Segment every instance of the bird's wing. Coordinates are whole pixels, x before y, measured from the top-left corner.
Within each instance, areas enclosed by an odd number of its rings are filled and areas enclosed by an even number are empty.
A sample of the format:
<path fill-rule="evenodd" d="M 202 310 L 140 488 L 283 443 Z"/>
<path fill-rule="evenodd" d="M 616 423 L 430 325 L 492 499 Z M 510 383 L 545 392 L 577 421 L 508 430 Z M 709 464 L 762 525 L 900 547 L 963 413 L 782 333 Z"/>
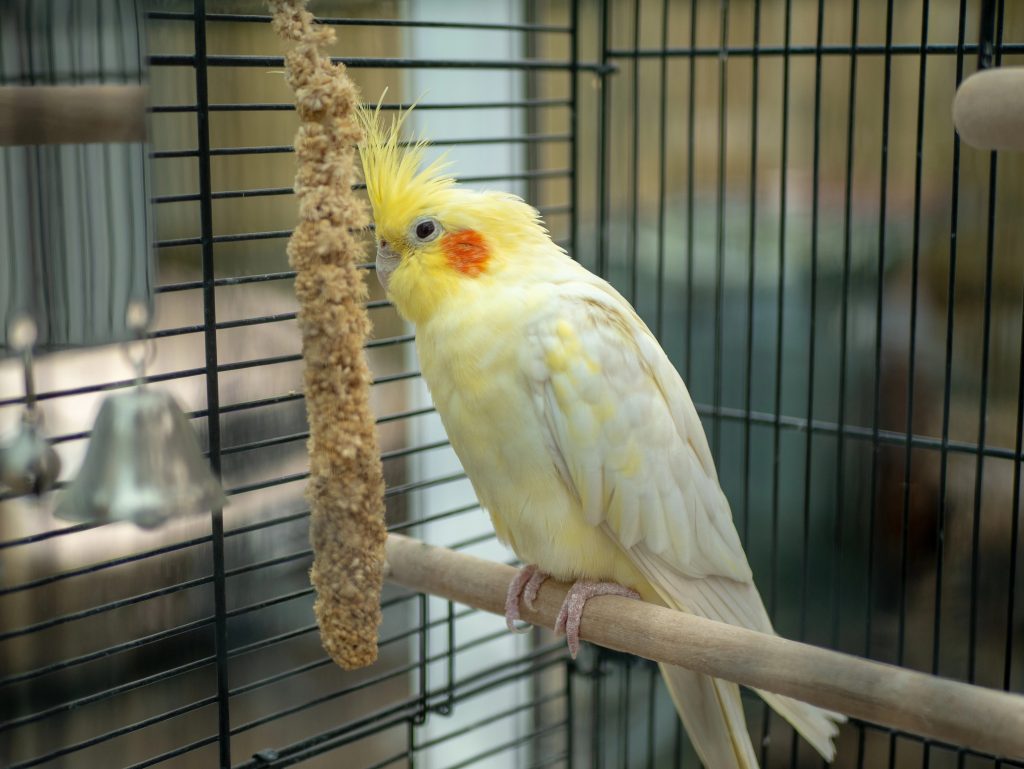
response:
<path fill-rule="evenodd" d="M 623 550 L 668 606 L 765 633 L 774 632 L 755 585 L 715 470 L 702 425 L 683 382 L 653 336 L 625 301 L 604 282 L 592 277 L 562 283 L 552 312 L 532 326 L 523 362 L 553 464 L 590 524 L 601 527 Z M 722 767 L 756 767 L 736 686 L 668 666 L 662 666 L 670 691 L 705 763 Z M 830 762 L 835 754 L 833 740 L 843 716 L 767 692 L 758 692 Z"/>
<path fill-rule="evenodd" d="M 771 628 L 734 525 L 728 503 L 720 487 L 702 425 L 681 378 L 643 322 L 609 286 L 596 280 L 562 283 L 556 308 L 531 327 L 523 364 L 541 420 L 552 461 L 591 525 L 604 527 L 668 603 L 700 615 L 768 632 Z"/>

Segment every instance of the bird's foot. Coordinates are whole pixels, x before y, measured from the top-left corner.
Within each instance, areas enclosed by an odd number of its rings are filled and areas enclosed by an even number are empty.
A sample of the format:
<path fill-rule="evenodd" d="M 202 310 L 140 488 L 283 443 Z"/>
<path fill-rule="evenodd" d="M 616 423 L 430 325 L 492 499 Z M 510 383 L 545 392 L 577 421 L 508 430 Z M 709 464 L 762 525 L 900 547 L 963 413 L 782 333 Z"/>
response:
<path fill-rule="evenodd" d="M 558 615 L 554 630 L 556 634 L 565 633 L 571 656 L 575 660 L 579 649 L 579 634 L 583 611 L 587 601 L 594 597 L 602 595 L 614 595 L 640 600 L 640 595 L 635 591 L 613 582 L 602 582 L 580 579 L 575 582 L 568 592 Z"/>
<path fill-rule="evenodd" d="M 520 612 L 520 601 L 532 610 L 540 587 L 549 575 L 533 565 L 528 565 L 521 568 L 510 584 L 508 589 L 505 606 L 505 616 L 508 629 L 512 632 L 528 632 L 529 628 L 518 629 L 514 623 L 521 619 Z"/>

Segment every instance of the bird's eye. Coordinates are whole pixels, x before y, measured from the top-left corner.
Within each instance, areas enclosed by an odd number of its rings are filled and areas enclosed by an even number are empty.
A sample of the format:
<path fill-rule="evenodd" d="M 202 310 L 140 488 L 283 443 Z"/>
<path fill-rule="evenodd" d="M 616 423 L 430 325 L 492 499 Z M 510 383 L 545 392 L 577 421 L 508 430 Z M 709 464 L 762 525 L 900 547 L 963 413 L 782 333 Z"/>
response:
<path fill-rule="evenodd" d="M 414 224 L 413 231 L 417 240 L 421 242 L 429 242 L 433 240 L 437 237 L 441 230 L 440 224 L 434 218 L 425 218 L 419 220 Z"/>

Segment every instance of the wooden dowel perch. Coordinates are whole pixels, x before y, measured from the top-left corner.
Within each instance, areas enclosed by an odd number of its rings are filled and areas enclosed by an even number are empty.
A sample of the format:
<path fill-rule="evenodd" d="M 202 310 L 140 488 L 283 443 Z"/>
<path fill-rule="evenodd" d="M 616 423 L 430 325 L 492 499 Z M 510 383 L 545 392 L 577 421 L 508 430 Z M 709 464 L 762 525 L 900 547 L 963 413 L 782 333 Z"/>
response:
<path fill-rule="evenodd" d="M 878 724 L 1005 757 L 1024 757 L 1024 697 L 932 676 L 716 622 L 642 602 L 605 595 L 588 603 L 581 624 L 581 637 L 599 645 L 785 695 Z M 514 568 L 392 534 L 387 541 L 388 578 L 400 585 L 497 614 L 503 614 L 507 587 L 515 572 Z M 524 620 L 551 629 L 569 586 L 549 580 L 541 588 L 535 612 L 522 605 Z"/>
<path fill-rule="evenodd" d="M 371 376 L 363 352 L 370 325 L 364 306 L 368 292 L 358 265 L 363 259 L 363 249 L 354 235 L 368 224 L 366 205 L 351 189 L 357 180 L 356 143 L 362 138 L 355 114 L 359 104 L 358 93 L 342 65 L 334 65 L 317 47 L 334 41 L 334 30 L 314 24 L 303 0 L 270 0 L 274 28 L 283 39 L 296 42 L 285 58 L 287 80 L 295 93 L 300 126 L 295 143 L 298 167 L 294 188 L 299 199 L 299 221 L 288 243 L 289 262 L 296 271 L 295 286 L 305 368 L 305 399 L 309 424 L 310 478 L 306 493 L 312 510 L 310 536 L 315 556 L 310 578 L 317 592 L 315 611 L 324 647 L 339 665 L 347 669 L 365 666 L 376 660 L 385 537 L 383 477 L 369 395 Z"/>
<path fill-rule="evenodd" d="M 956 129 L 964 142 L 976 148 L 986 150 L 1011 150 L 1024 151 L 1024 67 L 1003 67 L 978 72 L 964 80 L 956 92 L 953 105 L 953 118 Z"/>

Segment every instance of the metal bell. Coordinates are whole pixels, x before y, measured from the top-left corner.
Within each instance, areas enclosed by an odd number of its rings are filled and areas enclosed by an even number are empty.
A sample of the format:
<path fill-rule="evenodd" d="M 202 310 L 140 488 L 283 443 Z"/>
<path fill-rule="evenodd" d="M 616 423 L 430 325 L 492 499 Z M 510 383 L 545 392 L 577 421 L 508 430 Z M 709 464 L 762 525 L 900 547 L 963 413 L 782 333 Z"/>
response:
<path fill-rule="evenodd" d="M 22 360 L 26 405 L 18 430 L 12 439 L 0 448 L 0 486 L 5 486 L 17 494 L 33 493 L 38 496 L 54 487 L 59 476 L 61 464 L 57 453 L 43 436 L 41 429 L 42 416 L 36 405 L 33 365 L 33 348 L 37 339 L 37 327 L 33 318 L 27 313 L 18 313 L 12 317 L 7 329 L 7 339 L 11 349 L 21 354 Z"/>
<path fill-rule="evenodd" d="M 55 515 L 74 521 L 110 522 L 129 520 L 144 528 L 156 527 L 172 517 L 197 513 L 224 506 L 226 499 L 220 484 L 202 455 L 195 434 L 182 410 L 172 396 L 162 391 L 136 387 L 131 392 L 110 396 L 102 404 L 81 470 L 59 502 Z"/>
<path fill-rule="evenodd" d="M 59 476 L 61 463 L 57 453 L 43 437 L 39 428 L 37 411 L 25 411 L 16 435 L 0 449 L 0 485 L 5 486 L 17 494 L 33 493 L 39 495 L 53 488 Z"/>

